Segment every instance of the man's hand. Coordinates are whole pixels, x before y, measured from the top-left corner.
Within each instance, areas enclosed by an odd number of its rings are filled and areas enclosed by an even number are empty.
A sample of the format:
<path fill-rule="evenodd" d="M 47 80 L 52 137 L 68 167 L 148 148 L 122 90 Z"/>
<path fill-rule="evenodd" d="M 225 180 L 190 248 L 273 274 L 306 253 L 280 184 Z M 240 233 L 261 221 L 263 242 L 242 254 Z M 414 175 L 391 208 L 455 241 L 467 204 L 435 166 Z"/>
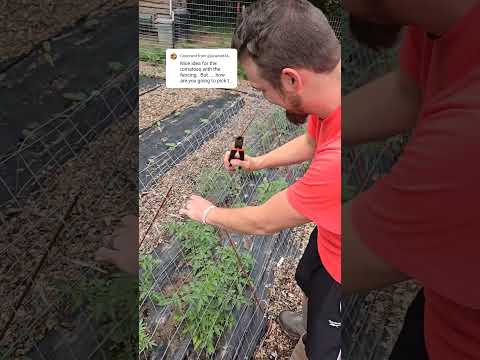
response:
<path fill-rule="evenodd" d="M 209 201 L 201 197 L 196 195 L 192 195 L 190 199 L 187 202 L 184 208 L 180 209 L 180 214 L 188 216 L 191 219 L 202 223 L 203 214 L 206 209 L 213 204 Z"/>
<path fill-rule="evenodd" d="M 224 166 L 228 171 L 233 172 L 235 171 L 236 167 L 241 167 L 244 171 L 249 172 L 256 171 L 254 170 L 259 170 L 256 158 L 245 155 L 244 160 L 245 161 L 242 161 L 238 159 L 232 159 L 230 163 L 229 161 L 230 151 L 225 152 L 224 161 Z"/>
<path fill-rule="evenodd" d="M 250 157 L 246 155 L 244 161 L 237 159 L 232 159 L 230 164 L 228 160 L 231 151 L 227 151 L 224 156 L 224 166 L 228 171 L 233 172 L 239 166 L 245 171 L 250 172 L 264 169 L 275 168 L 297 164 L 307 161 L 312 160 L 313 158 L 316 147 L 316 141 L 309 134 L 305 133 L 266 154 L 255 157 Z"/>
<path fill-rule="evenodd" d="M 131 274 L 138 274 L 139 265 L 138 264 L 139 236 L 139 227 L 138 218 L 135 216 L 126 216 L 122 221 L 122 225 L 113 233 L 113 248 L 102 247 L 96 252 L 95 257 L 97 261 L 109 263 L 115 265 L 120 269 Z"/>

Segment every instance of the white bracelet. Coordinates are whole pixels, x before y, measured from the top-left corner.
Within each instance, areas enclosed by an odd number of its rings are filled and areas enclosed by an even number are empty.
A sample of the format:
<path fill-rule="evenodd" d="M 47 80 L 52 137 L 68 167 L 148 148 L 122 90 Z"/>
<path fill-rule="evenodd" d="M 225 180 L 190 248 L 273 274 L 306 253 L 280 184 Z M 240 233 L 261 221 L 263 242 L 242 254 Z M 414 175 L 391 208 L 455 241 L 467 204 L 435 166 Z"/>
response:
<path fill-rule="evenodd" d="M 207 224 L 206 221 L 206 219 L 210 210 L 216 207 L 215 205 L 212 205 L 210 206 L 204 210 L 202 219 L 202 223 L 205 225 Z"/>

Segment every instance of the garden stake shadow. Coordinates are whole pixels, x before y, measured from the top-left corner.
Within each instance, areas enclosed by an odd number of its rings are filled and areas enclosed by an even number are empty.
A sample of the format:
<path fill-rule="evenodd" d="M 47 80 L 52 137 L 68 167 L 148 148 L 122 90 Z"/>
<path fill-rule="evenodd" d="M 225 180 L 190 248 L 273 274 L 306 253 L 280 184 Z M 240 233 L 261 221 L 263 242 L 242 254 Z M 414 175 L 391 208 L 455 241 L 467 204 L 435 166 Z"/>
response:
<path fill-rule="evenodd" d="M 13 321 L 18 310 L 22 304 L 27 295 L 31 289 L 38 275 L 50 252 L 65 228 L 65 222 L 70 216 L 80 196 L 79 192 L 73 200 L 62 219 L 61 223 L 58 228 L 54 236 L 49 243 L 48 246 L 34 270 L 32 276 L 30 280 L 25 280 L 25 284 L 26 286 L 21 295 L 15 303 L 14 308 L 12 312 L 0 334 L 0 341 L 3 339 Z"/>
<path fill-rule="evenodd" d="M 139 247 L 140 248 L 149 232 L 150 231 L 158 216 L 161 210 L 165 204 L 168 198 L 173 187 L 173 184 L 172 184 L 169 189 L 163 201 L 157 211 L 154 217 L 146 231 L 140 242 Z"/>
<path fill-rule="evenodd" d="M 231 238 L 229 233 L 226 231 L 224 231 L 227 237 L 228 241 L 234 252 L 237 262 L 238 267 L 240 272 L 245 279 L 248 280 L 248 284 L 252 292 L 255 301 L 261 310 L 265 312 L 266 309 L 262 305 L 257 295 L 256 290 L 251 278 L 250 277 L 246 272 L 242 264 L 241 259 L 238 253 L 237 248 L 235 244 Z"/>

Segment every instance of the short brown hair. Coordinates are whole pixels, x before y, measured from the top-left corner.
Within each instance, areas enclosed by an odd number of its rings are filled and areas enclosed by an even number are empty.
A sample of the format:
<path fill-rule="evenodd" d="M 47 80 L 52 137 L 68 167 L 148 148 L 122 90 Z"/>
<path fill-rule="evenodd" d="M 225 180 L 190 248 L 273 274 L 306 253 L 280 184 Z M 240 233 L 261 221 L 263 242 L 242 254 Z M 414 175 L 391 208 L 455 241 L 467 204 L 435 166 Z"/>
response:
<path fill-rule="evenodd" d="M 330 72 L 337 66 L 341 58 L 341 49 L 339 41 L 322 11 L 306 0 L 259 0 L 246 9 L 239 19 L 232 40 L 232 47 L 238 50 L 239 59 L 246 54 L 250 56 L 260 69 L 261 75 L 275 87 L 280 89 L 280 76 L 282 69 L 287 67 L 308 69 L 320 73 Z"/>

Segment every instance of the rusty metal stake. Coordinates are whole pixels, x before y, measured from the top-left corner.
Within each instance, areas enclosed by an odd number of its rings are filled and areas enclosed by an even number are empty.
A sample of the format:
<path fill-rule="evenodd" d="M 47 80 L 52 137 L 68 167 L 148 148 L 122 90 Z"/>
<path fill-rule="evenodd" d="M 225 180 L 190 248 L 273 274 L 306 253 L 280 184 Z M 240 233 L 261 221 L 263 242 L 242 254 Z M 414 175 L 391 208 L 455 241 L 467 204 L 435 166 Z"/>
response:
<path fill-rule="evenodd" d="M 0 334 L 0 341 L 3 339 L 13 321 L 18 310 L 22 304 L 27 295 L 31 289 L 37 277 L 51 250 L 56 243 L 58 239 L 62 233 L 65 226 L 65 222 L 72 212 L 81 194 L 77 194 L 67 210 L 60 225 L 51 241 L 49 242 L 48 246 L 39 262 L 35 268 L 32 276 L 30 280 L 25 280 L 26 286 L 21 295 L 15 303 L 13 312 L 12 312 Z"/>
<path fill-rule="evenodd" d="M 154 217 L 146 231 L 140 243 L 139 248 L 140 248 L 149 232 L 156 220 L 161 210 L 165 204 L 168 198 L 173 187 L 173 185 L 171 185 L 162 203 L 158 209 Z"/>
<path fill-rule="evenodd" d="M 239 270 L 244 277 L 248 280 L 248 285 L 251 289 L 254 299 L 257 304 L 262 311 L 266 311 L 265 310 L 260 301 L 256 293 L 256 290 L 252 281 L 252 280 L 245 270 L 242 263 L 235 244 L 227 231 L 224 231 L 227 236 L 230 245 L 234 251 L 234 253 L 236 257 L 239 269 Z"/>

